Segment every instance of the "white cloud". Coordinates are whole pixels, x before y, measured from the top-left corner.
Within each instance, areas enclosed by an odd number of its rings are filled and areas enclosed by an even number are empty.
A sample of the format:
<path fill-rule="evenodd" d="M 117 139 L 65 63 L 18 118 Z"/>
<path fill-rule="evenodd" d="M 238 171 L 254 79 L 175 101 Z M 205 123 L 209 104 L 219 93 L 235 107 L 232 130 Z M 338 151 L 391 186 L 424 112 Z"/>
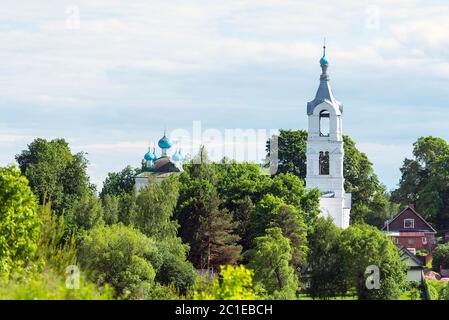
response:
<path fill-rule="evenodd" d="M 298 128 L 300 122 L 306 123 L 303 106 L 316 89 L 322 38 L 327 37 L 332 79 L 339 97 L 342 101 L 363 101 L 358 107 L 347 105 L 345 110 L 353 112 L 351 119 L 365 126 L 358 132 L 362 141 L 379 128 L 408 136 L 402 140 L 413 141 L 415 133 L 440 132 L 449 125 L 447 118 L 437 116 L 448 97 L 449 68 L 448 7 L 436 1 L 387 0 L 371 1 L 353 0 L 331 4 L 327 1 L 270 0 L 186 1 L 135 1 L 127 3 L 117 0 L 42 1 L 34 2 L 19 0 L 8 4 L 4 9 L 0 32 L 2 47 L 0 55 L 0 110 L 3 122 L 18 132 L 26 131 L 26 136 L 0 135 L 0 145 L 19 146 L 44 131 L 50 136 L 62 136 L 76 142 L 79 150 L 86 150 L 95 161 L 93 170 L 98 173 L 132 162 L 138 163 L 147 146 L 146 127 L 158 128 L 175 123 L 180 126 L 189 125 L 190 117 L 199 116 L 225 122 L 227 127 L 237 126 L 234 122 L 247 122 L 248 127 L 272 127 L 273 122 L 282 127 Z M 361 144 L 375 164 L 389 177 L 392 168 L 397 169 L 409 147 L 389 146 L 384 133 L 370 144 Z M 74 4 L 80 8 L 80 30 L 66 29 L 67 7 Z M 361 119 L 358 110 L 367 112 L 367 105 L 389 105 L 373 112 L 372 120 Z M 432 107 L 416 101 L 430 96 L 441 108 L 434 113 L 421 114 Z M 119 153 L 121 161 L 110 158 L 105 162 L 99 155 Z M 378 27 L 370 28 L 366 24 L 373 18 L 378 19 Z M 297 107 L 302 120 L 291 116 L 292 108 Z"/>
<path fill-rule="evenodd" d="M 1 134 L 0 132 L 0 146 L 6 146 L 13 145 L 20 142 L 30 141 L 32 138 L 32 137 L 28 135 L 16 134 Z"/>

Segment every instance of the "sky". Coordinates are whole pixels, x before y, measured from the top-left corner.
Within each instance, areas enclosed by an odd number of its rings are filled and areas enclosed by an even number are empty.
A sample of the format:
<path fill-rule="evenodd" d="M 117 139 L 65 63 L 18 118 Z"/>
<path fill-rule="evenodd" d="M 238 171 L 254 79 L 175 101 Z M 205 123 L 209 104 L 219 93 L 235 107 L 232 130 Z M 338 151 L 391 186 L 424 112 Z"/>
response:
<path fill-rule="evenodd" d="M 338 2 L 287 0 L 162 1 L 72 0 L 9 1 L 5 1 L 0 19 L 0 166 L 14 163 L 14 157 L 36 137 L 49 139 L 61 137 L 68 141 L 73 152 L 85 151 L 90 162 L 88 170 L 91 179 L 100 188 L 108 172 L 120 170 L 127 165 L 138 166 L 149 145 L 161 137 L 165 128 L 169 135 L 182 131 L 192 137 L 174 138 L 176 146 L 192 153 L 199 143 L 219 147 L 229 143 L 218 137 L 227 131 L 237 129 L 268 133 L 278 129 L 307 129 L 306 103 L 313 99 L 319 83 L 323 38 L 326 38 L 331 83 L 336 98 L 344 104 L 343 130 L 371 160 L 380 179 L 390 190 L 396 187 L 400 177 L 399 169 L 405 157 L 412 157 L 412 143 L 420 136 L 434 135 L 449 140 L 449 118 L 446 114 L 449 104 L 449 8 L 447 1 L 383 0 L 376 1 L 352 0 Z M 264 137 L 263 133 L 252 143 L 256 145 L 252 156 L 255 161 L 263 158 Z M 200 135 L 193 134 L 200 124 Z M 212 153 L 212 157 L 218 158 L 220 152 Z"/>

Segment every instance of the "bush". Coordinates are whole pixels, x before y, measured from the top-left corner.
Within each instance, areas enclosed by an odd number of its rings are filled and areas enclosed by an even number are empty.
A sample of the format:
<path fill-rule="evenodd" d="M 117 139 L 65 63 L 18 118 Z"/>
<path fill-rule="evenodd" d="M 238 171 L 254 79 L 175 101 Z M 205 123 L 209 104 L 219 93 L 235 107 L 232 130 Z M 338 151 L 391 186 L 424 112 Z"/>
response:
<path fill-rule="evenodd" d="M 426 282 L 430 297 L 431 300 L 449 300 L 449 283 L 436 280 L 427 280 Z"/>
<path fill-rule="evenodd" d="M 119 224 L 109 226 L 98 226 L 86 233 L 83 238 L 79 246 L 78 255 L 80 266 L 86 270 L 90 279 L 99 285 L 103 285 L 107 283 L 113 286 L 118 296 L 124 296 L 131 299 L 138 299 L 145 298 L 145 292 L 147 292 L 153 283 L 155 277 L 156 271 L 160 266 L 162 261 L 159 255 L 154 241 L 132 227 Z"/>
<path fill-rule="evenodd" d="M 93 284 L 86 281 L 81 276 L 79 289 L 68 289 L 65 282 L 65 279 L 51 272 L 46 272 L 41 274 L 35 274 L 29 277 L 18 279 L 11 278 L 0 283 L 0 299 L 3 300 L 110 300 L 113 296 L 113 290 L 109 285 L 99 289 Z"/>
<path fill-rule="evenodd" d="M 222 279 L 215 279 L 212 284 L 212 286 L 205 286 L 205 283 L 199 284 L 197 289 L 194 293 L 194 300 L 253 300 L 258 298 L 253 289 L 253 272 L 241 265 L 236 267 L 229 265 L 227 266 L 222 266 L 220 274 Z"/>
<path fill-rule="evenodd" d="M 449 244 L 444 244 L 438 246 L 433 253 L 432 268 L 435 272 L 440 272 L 440 266 L 444 268 L 444 269 L 449 268 Z"/>
<path fill-rule="evenodd" d="M 8 275 L 12 269 L 23 266 L 31 261 L 37 248 L 37 242 L 39 235 L 40 220 L 37 211 L 37 201 L 28 185 L 28 181 L 20 172 L 16 167 L 0 168 L 0 275 Z"/>

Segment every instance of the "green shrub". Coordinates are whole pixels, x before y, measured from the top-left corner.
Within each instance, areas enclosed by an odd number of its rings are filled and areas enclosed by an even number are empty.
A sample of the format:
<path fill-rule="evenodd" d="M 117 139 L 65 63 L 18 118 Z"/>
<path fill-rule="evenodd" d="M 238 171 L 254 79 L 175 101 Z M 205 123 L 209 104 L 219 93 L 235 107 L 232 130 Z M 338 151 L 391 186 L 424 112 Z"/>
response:
<path fill-rule="evenodd" d="M 438 246 L 433 253 L 432 268 L 435 272 L 440 272 L 440 265 L 444 268 L 449 268 L 449 244 L 444 244 Z"/>
<path fill-rule="evenodd" d="M 14 276 L 0 283 L 0 299 L 5 300 L 110 300 L 113 296 L 113 289 L 109 286 L 105 286 L 99 289 L 93 284 L 88 282 L 82 277 L 80 279 L 79 289 L 69 289 L 66 285 L 65 279 L 51 272 L 45 272 L 43 273 L 33 274 L 32 276 L 23 278 L 24 277 L 15 278 Z"/>
<path fill-rule="evenodd" d="M 432 300 L 449 300 L 449 283 L 441 281 L 435 280 L 428 280 L 426 281 L 431 301 Z"/>
<path fill-rule="evenodd" d="M 90 279 L 99 285 L 103 285 L 107 283 L 113 286 L 118 296 L 123 296 L 132 299 L 140 299 L 145 298 L 145 293 L 154 282 L 155 272 L 160 266 L 162 262 L 154 240 L 147 237 L 139 231 L 130 226 L 126 226 L 122 224 L 117 224 L 110 226 L 98 226 L 86 233 L 80 243 L 78 251 L 78 260 L 83 271 L 86 271 Z"/>
<path fill-rule="evenodd" d="M 241 265 L 236 267 L 230 265 L 226 266 L 222 266 L 220 274 L 222 279 L 215 279 L 209 287 L 206 282 L 199 283 L 197 288 L 194 293 L 194 300 L 253 300 L 258 298 L 253 287 L 253 272 Z"/>
<path fill-rule="evenodd" d="M 39 234 L 40 220 L 37 211 L 37 200 L 28 185 L 28 181 L 15 166 L 9 167 L 0 168 L 0 275 L 7 276 L 11 270 L 19 268 L 25 265 L 31 261 L 36 251 Z"/>

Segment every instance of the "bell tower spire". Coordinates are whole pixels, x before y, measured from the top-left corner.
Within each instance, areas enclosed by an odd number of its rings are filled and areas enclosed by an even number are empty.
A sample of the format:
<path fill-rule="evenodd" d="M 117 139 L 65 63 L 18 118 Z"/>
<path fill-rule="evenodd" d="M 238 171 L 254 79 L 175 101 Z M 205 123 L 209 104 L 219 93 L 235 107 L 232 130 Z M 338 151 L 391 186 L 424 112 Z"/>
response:
<path fill-rule="evenodd" d="M 321 191 L 320 208 L 322 215 L 331 217 L 336 225 L 340 227 L 345 228 L 349 226 L 349 219 L 351 204 L 351 194 L 345 193 L 344 186 L 343 165 L 344 151 L 343 146 L 342 123 L 343 108 L 341 103 L 334 96 L 330 84 L 328 73 L 329 62 L 326 56 L 326 46 L 324 41 L 323 50 L 323 55 L 320 60 L 320 64 L 322 71 L 320 78 L 320 84 L 314 99 L 307 104 L 308 126 L 308 136 L 306 156 L 307 158 L 307 165 L 306 186 L 309 188 L 317 188 Z"/>

